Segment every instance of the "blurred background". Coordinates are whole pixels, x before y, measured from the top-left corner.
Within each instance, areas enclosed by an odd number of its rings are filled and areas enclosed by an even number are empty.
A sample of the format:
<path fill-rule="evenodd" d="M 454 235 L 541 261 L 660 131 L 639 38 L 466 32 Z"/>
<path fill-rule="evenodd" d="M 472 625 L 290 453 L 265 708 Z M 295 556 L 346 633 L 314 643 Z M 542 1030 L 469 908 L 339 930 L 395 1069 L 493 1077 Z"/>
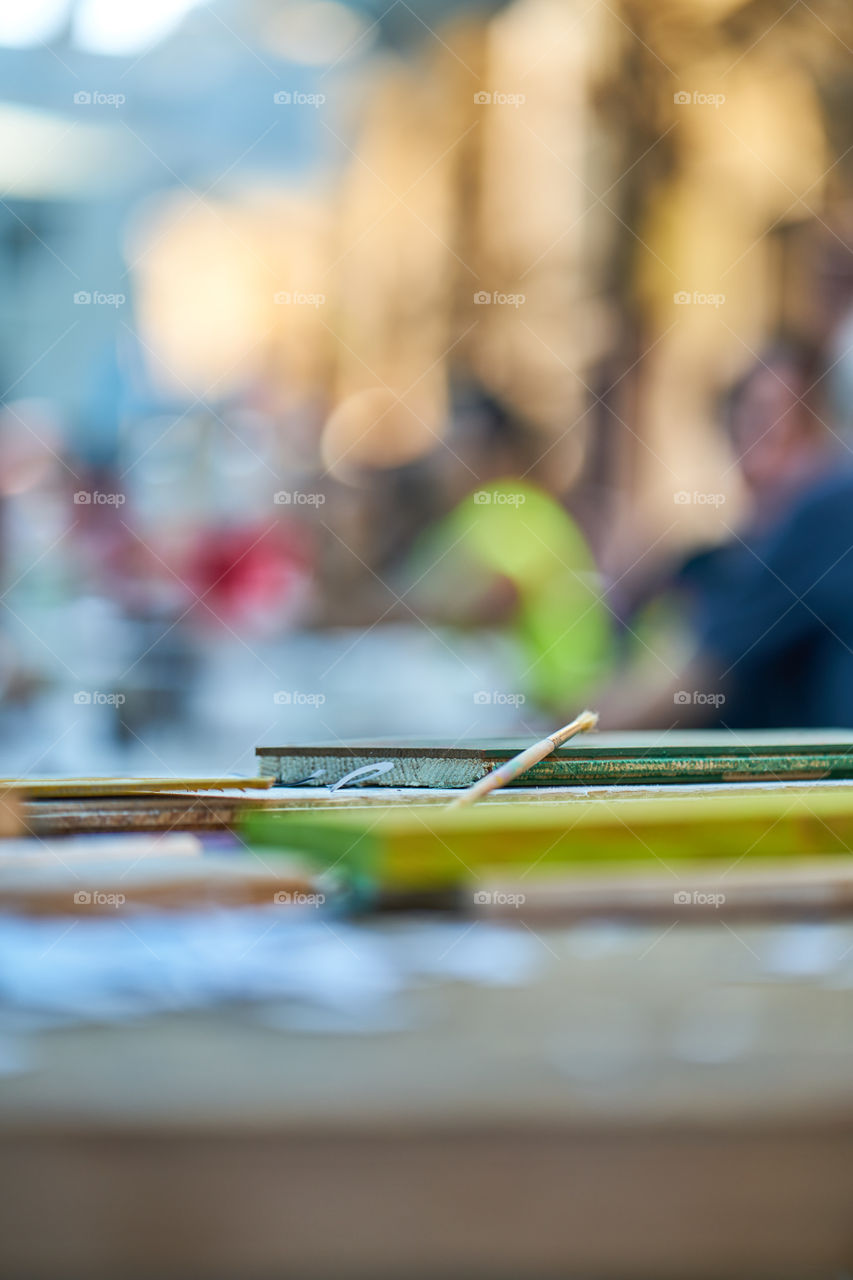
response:
<path fill-rule="evenodd" d="M 718 424 L 720 390 L 744 372 L 774 335 L 792 329 L 827 352 L 825 390 L 839 444 L 853 426 L 853 202 L 853 11 L 841 0 L 516 0 L 502 4 L 462 0 L 4 0 L 0 8 L 0 768 L 5 773 L 254 771 L 254 745 L 391 735 L 444 739 L 534 732 L 605 685 L 626 656 L 673 665 L 685 637 L 664 603 L 625 626 L 618 602 L 637 577 L 726 537 L 744 515 L 743 479 Z"/>

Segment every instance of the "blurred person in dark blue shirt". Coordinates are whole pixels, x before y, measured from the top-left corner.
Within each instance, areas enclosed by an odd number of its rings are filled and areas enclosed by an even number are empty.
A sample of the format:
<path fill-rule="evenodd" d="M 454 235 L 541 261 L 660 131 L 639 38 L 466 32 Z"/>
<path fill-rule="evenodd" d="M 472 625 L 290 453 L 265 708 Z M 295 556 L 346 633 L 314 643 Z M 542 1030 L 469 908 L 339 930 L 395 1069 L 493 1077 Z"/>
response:
<path fill-rule="evenodd" d="M 773 345 L 726 395 L 723 416 L 735 458 L 750 496 L 751 513 L 746 526 L 721 545 L 694 554 L 672 574 L 668 586 L 684 611 L 694 643 L 693 657 L 667 680 L 654 684 L 629 672 L 603 694 L 603 726 L 612 728 L 723 725 L 735 728 L 853 727 L 853 454 L 828 423 L 823 391 L 826 371 L 817 353 L 805 344 L 781 341 Z"/>

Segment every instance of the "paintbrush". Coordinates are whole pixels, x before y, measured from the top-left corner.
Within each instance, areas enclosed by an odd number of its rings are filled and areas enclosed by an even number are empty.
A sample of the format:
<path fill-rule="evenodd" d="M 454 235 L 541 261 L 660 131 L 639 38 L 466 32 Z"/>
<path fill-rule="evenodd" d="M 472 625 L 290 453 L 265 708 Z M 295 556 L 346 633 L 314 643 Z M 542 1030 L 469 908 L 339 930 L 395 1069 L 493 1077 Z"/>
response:
<path fill-rule="evenodd" d="M 559 746 L 578 733 L 594 729 L 598 722 L 598 714 L 585 709 L 571 722 L 543 739 L 527 748 L 479 780 L 456 797 L 448 807 L 454 808 L 472 804 L 488 793 L 509 783 L 546 757 Z"/>

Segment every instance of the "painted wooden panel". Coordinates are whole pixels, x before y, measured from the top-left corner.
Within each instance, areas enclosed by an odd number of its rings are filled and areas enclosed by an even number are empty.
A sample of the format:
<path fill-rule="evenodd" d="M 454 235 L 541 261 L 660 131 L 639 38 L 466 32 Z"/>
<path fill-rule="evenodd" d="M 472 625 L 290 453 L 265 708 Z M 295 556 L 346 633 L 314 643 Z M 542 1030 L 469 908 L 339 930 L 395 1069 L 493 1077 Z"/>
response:
<path fill-rule="evenodd" d="M 515 785 L 608 785 L 628 783 L 724 782 L 753 779 L 773 780 L 853 779 L 853 733 L 842 731 L 814 733 L 755 733 L 747 735 L 707 731 L 695 733 L 636 735 L 601 734 L 566 744 L 519 779 Z M 275 778 L 283 785 L 335 785 L 356 769 L 375 766 L 373 774 L 359 778 L 359 784 L 386 787 L 467 787 L 530 744 L 518 739 L 451 746 L 422 742 L 270 747 L 257 748 L 261 776 Z"/>

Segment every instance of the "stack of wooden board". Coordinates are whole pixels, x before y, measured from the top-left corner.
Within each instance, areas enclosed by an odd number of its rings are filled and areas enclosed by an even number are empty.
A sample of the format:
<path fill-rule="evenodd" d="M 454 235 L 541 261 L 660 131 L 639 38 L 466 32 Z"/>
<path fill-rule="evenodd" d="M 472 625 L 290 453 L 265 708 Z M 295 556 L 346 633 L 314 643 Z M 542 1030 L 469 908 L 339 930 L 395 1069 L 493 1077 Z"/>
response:
<path fill-rule="evenodd" d="M 144 778 L 95 777 L 58 779 L 0 779 L 0 796 L 15 797 L 16 811 L 22 821 L 8 830 L 6 835 L 25 831 L 37 837 L 98 832 L 199 830 L 231 828 L 244 808 L 275 803 L 268 794 L 273 782 L 272 778 Z"/>
<path fill-rule="evenodd" d="M 114 832 L 227 830 L 235 827 L 247 809 L 275 807 L 280 801 L 269 794 L 230 792 L 213 795 L 208 792 L 173 793 L 165 791 L 138 795 L 25 799 L 20 807 L 28 831 L 41 837 L 83 833 Z"/>
<path fill-rule="evenodd" d="M 595 734 L 573 739 L 531 769 L 513 785 L 606 785 L 777 780 L 853 779 L 853 731 L 820 731 L 795 733 L 704 731 L 652 734 Z M 516 739 L 452 745 L 425 742 L 381 742 L 308 746 L 260 747 L 256 750 L 262 775 L 288 787 L 302 784 L 334 786 L 356 769 L 366 769 L 358 784 L 380 787 L 468 787 L 530 744 Z"/>
<path fill-rule="evenodd" d="M 301 901 L 313 889 L 313 880 L 300 868 L 276 860 L 275 866 L 248 855 L 235 839 L 232 851 L 205 849 L 197 831 L 233 826 L 246 808 L 269 803 L 270 779 L 208 778 L 71 778 L 67 779 L 6 779 L 0 785 L 0 866 L 0 910 L 74 916 L 128 914 L 154 907 L 197 907 L 260 903 L 284 905 Z"/>

